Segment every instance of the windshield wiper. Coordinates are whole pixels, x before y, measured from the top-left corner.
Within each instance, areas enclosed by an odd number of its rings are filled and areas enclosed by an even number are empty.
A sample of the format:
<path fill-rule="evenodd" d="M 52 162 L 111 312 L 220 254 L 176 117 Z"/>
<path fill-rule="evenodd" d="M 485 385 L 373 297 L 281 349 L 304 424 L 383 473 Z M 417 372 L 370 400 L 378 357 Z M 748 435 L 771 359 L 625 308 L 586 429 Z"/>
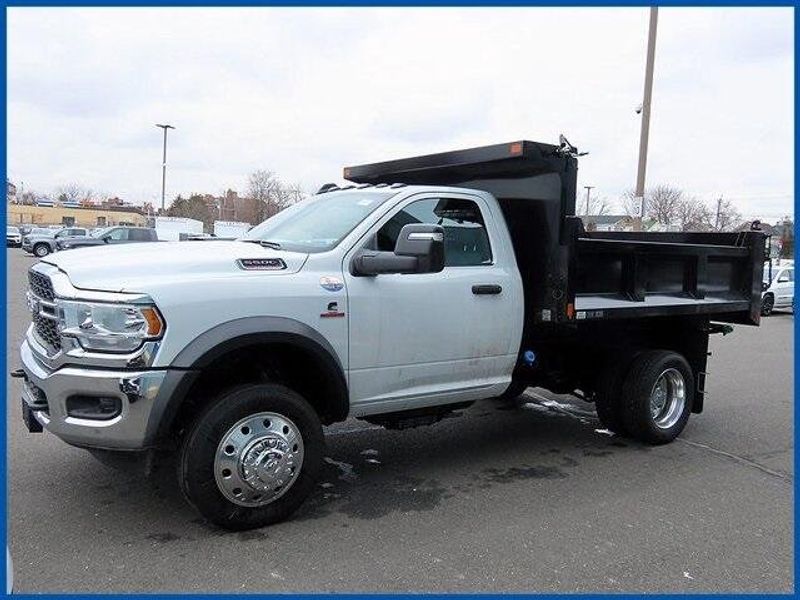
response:
<path fill-rule="evenodd" d="M 265 247 L 278 250 L 281 249 L 281 244 L 275 241 L 254 239 L 245 239 L 241 241 L 253 243 L 257 243 Z"/>

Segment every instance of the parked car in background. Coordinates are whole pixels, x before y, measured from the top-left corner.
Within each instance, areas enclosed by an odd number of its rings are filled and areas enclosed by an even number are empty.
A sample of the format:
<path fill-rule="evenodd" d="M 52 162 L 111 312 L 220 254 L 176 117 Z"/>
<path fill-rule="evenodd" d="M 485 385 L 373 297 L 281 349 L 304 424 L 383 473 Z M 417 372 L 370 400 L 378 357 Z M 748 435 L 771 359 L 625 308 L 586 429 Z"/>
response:
<path fill-rule="evenodd" d="M 50 228 L 38 228 L 33 230 L 22 239 L 22 248 L 27 252 L 31 253 L 40 258 L 58 250 L 57 242 L 69 238 L 83 238 L 88 235 L 88 231 L 84 228 L 69 227 L 60 229 Z"/>
<path fill-rule="evenodd" d="M 155 230 L 150 228 L 140 227 L 118 226 L 106 228 L 90 236 L 77 238 L 70 238 L 59 240 L 58 247 L 59 250 L 65 250 L 84 247 L 99 246 L 107 244 L 115 244 L 137 242 L 151 242 L 158 241 Z"/>
<path fill-rule="evenodd" d="M 7 226 L 7 247 L 21 247 L 22 243 L 22 235 L 18 227 L 12 226 Z"/>
<path fill-rule="evenodd" d="M 762 316 L 768 316 L 776 309 L 793 309 L 794 289 L 794 260 L 784 260 L 778 265 L 768 263 L 764 266 L 763 277 L 763 285 L 761 311 Z"/>

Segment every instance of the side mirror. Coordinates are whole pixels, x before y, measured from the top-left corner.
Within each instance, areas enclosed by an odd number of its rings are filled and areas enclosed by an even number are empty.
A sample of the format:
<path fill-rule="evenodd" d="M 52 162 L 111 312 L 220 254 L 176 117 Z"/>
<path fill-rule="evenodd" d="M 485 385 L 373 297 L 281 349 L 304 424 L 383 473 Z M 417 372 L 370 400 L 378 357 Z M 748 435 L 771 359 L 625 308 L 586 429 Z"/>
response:
<path fill-rule="evenodd" d="M 444 231 L 441 226 L 424 224 L 409 224 L 402 227 L 393 252 L 386 252 L 367 250 L 362 250 L 354 257 L 351 267 L 352 274 L 359 276 L 372 276 L 382 274 L 400 274 L 433 273 L 442 271 L 444 267 Z"/>

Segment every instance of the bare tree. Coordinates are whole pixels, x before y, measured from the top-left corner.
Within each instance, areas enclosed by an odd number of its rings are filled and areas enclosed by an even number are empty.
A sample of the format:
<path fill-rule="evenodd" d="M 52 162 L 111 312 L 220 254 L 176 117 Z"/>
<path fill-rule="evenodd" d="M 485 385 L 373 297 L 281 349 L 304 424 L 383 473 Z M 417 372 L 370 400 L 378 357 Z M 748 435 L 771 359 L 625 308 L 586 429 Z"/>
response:
<path fill-rule="evenodd" d="M 716 211 L 712 222 L 714 231 L 731 231 L 742 222 L 742 216 L 730 200 L 726 200 L 719 198 L 715 204 Z"/>
<path fill-rule="evenodd" d="M 690 197 L 685 199 L 677 205 L 675 219 L 674 223 L 679 226 L 681 231 L 708 231 L 711 227 L 711 212 L 706 204 L 694 197 Z"/>
<path fill-rule="evenodd" d="M 93 195 L 92 191 L 76 183 L 71 183 L 60 186 L 56 190 L 56 198 L 61 202 L 79 202 L 83 200 L 92 199 Z"/>
<path fill-rule="evenodd" d="M 248 195 L 256 204 L 256 218 L 258 223 L 280 211 L 278 204 L 278 191 L 282 184 L 272 171 L 258 170 L 249 175 L 248 180 Z"/>
<path fill-rule="evenodd" d="M 588 204 L 585 198 L 581 201 L 579 198 L 578 202 L 579 208 L 577 212 L 583 211 L 586 216 L 598 216 L 605 215 L 610 213 L 611 205 L 607 197 L 598 195 L 592 196 L 590 194 Z"/>
<path fill-rule="evenodd" d="M 650 218 L 663 225 L 671 225 L 675 223 L 682 204 L 685 201 L 682 190 L 673 186 L 661 184 L 645 192 L 645 216 Z"/>
<path fill-rule="evenodd" d="M 260 222 L 279 212 L 288 206 L 305 198 L 306 194 L 298 184 L 286 185 L 271 171 L 259 170 L 250 174 L 248 178 L 248 197 L 256 203 L 256 222 Z"/>
<path fill-rule="evenodd" d="M 631 217 L 637 217 L 640 215 L 641 207 L 640 202 L 636 199 L 634 190 L 626 190 L 622 195 L 620 202 L 624 214 Z"/>

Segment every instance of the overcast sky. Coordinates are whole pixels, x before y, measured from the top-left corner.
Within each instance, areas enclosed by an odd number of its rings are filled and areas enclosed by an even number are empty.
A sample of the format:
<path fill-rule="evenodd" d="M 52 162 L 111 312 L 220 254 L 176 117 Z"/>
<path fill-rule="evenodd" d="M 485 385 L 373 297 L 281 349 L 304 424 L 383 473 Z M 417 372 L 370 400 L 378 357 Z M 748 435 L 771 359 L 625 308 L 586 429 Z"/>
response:
<path fill-rule="evenodd" d="M 580 160 L 579 185 L 596 185 L 592 193 L 614 199 L 635 183 L 640 120 L 634 109 L 642 100 L 648 9 L 480 9 L 308 9 L 8 8 L 8 172 L 13 182 L 43 193 L 72 182 L 135 202 L 160 200 L 161 131 L 153 124 L 169 122 L 178 128 L 170 134 L 166 196 L 246 188 L 247 173 L 265 168 L 310 190 L 324 182 L 339 180 L 341 166 L 525 138 L 557 144 L 559 132 L 590 154 Z M 707 200 L 721 195 L 734 201 L 745 216 L 774 219 L 793 211 L 793 9 L 665 9 L 660 10 L 647 184 L 670 183 Z"/>

